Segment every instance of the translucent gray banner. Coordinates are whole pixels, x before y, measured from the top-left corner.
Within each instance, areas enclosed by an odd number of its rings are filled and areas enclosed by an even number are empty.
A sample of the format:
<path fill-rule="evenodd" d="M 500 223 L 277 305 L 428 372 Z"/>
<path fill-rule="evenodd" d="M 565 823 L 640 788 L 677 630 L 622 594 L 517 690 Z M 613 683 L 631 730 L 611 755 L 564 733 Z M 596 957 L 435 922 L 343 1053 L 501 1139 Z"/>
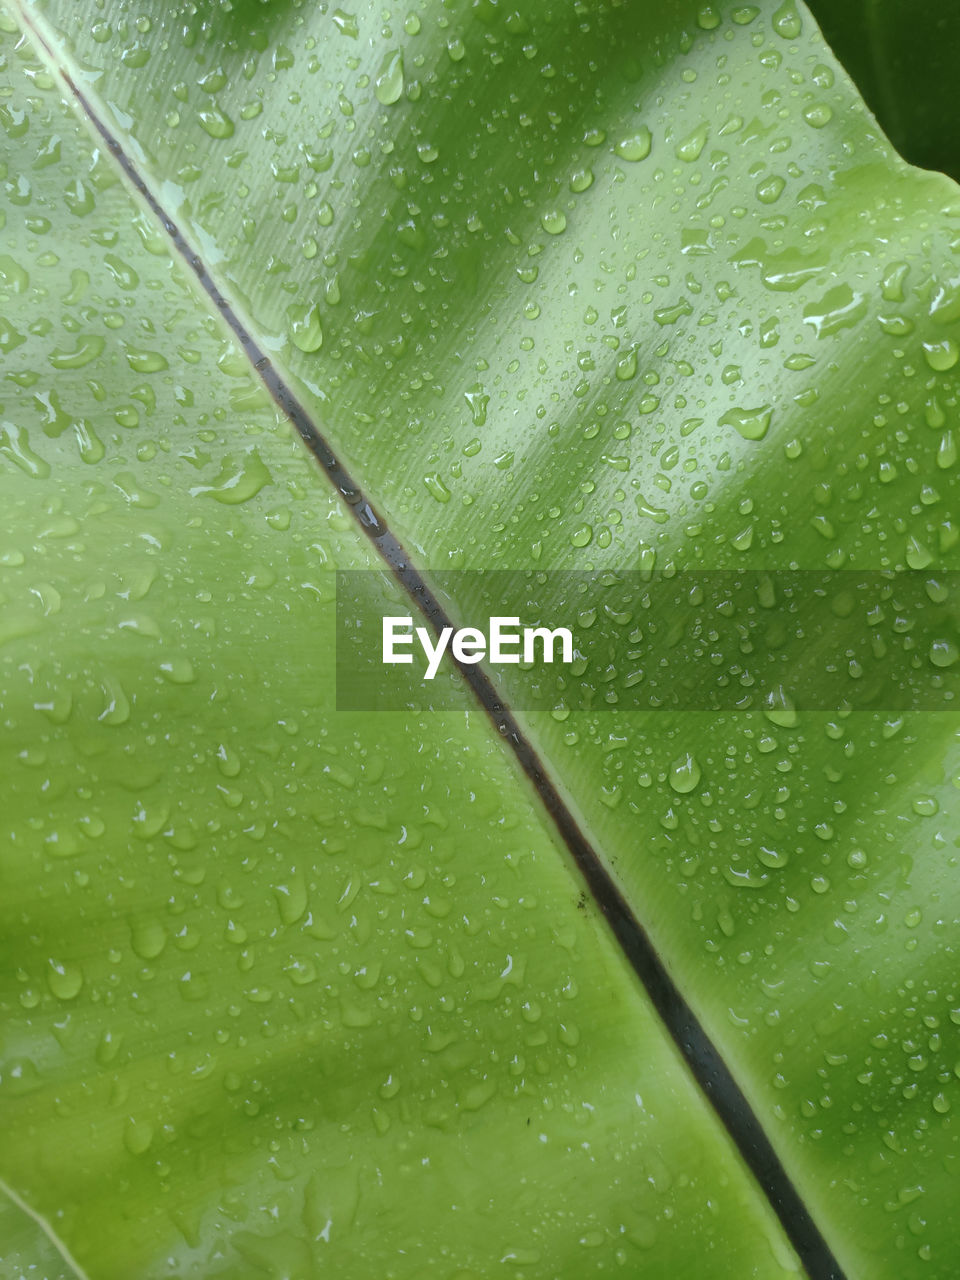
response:
<path fill-rule="evenodd" d="M 762 710 L 786 725 L 802 710 L 946 710 L 960 706 L 960 573 L 835 571 L 569 572 L 448 571 L 433 573 L 419 600 L 426 617 L 387 570 L 337 573 L 337 708 L 349 711 L 454 709 L 471 706 L 470 674 L 482 670 L 503 702 L 518 710 L 568 711 L 606 709 L 629 712 L 661 710 Z"/>

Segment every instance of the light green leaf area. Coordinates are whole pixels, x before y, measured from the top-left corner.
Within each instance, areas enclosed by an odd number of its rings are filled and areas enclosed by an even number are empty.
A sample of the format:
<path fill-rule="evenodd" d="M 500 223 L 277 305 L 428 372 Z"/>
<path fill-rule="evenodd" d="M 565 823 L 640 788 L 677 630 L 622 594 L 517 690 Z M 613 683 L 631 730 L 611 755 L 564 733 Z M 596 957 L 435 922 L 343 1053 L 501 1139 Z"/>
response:
<path fill-rule="evenodd" d="M 41 0 L 28 11 L 310 408 L 336 450 L 423 565 L 430 568 L 846 568 L 928 571 L 934 596 L 958 563 L 957 398 L 960 357 L 960 191 L 944 177 L 912 170 L 895 155 L 803 9 L 790 3 L 577 3 L 370 5 L 92 3 Z M 828 711 L 616 714 L 630 665 L 632 619 L 603 683 L 609 710 L 523 717 L 531 737 L 753 1103 L 838 1257 L 859 1280 L 953 1275 L 960 1244 L 955 1213 L 960 997 L 956 976 L 958 761 L 957 714 Z M 319 671 L 315 624 L 266 601 L 249 622 L 273 682 L 297 655 L 296 699 Z M 437 788 L 454 758 L 497 772 L 494 749 L 464 738 L 457 758 L 444 720 L 428 720 L 409 740 L 427 743 L 419 763 Z M 303 579 L 292 533 L 273 530 L 275 592 Z M 228 467 L 244 466 L 246 410 L 233 408 L 220 427 Z M 719 1274 L 718 1255 L 701 1242 L 673 1274 Z M 105 198 L 87 176 L 73 196 L 92 226 Z M 309 527 L 329 504 L 304 482 L 297 518 Z M 913 625 L 891 605 L 877 640 L 897 644 Z M 473 867 L 483 829 L 454 797 Z M 199 553 L 192 541 L 170 595 L 170 618 Z M 346 533 L 327 559 L 346 568 L 364 560 Z M 237 534 L 229 546 L 240 576 L 255 558 Z M 245 616 L 211 601 L 208 614 L 222 628 Z M 523 928 L 550 919 L 542 891 Z M 199 492 L 206 540 L 216 504 Z M 163 502 L 205 483 L 193 472 Z M 526 814 L 522 790 L 503 781 L 502 790 Z M 412 755 L 398 744 L 384 753 L 393 767 Z M 237 511 L 252 521 L 267 488 Z M 574 1275 L 588 1264 L 556 1245 Z M 553 1259 L 527 1265 L 547 1277 L 561 1264 Z M 624 1262 L 646 1278 L 658 1262 Z M 958 642 L 952 602 L 946 647 Z M 375 738 L 398 731 L 377 717 Z M 272 476 L 280 465 L 255 444 Z"/>
<path fill-rule="evenodd" d="M 791 1276 L 798 1265 L 775 1218 L 668 1039 L 483 715 L 348 717 L 333 712 L 333 567 L 369 567 L 373 554 L 167 243 L 62 103 L 49 74 L 4 19 L 0 111 L 7 135 L 0 290 L 4 359 L 0 437 L 0 648 L 3 802 L 0 824 L 0 1276 L 148 1280 L 157 1277 L 486 1277 L 695 1274 L 707 1257 L 714 1276 Z"/>

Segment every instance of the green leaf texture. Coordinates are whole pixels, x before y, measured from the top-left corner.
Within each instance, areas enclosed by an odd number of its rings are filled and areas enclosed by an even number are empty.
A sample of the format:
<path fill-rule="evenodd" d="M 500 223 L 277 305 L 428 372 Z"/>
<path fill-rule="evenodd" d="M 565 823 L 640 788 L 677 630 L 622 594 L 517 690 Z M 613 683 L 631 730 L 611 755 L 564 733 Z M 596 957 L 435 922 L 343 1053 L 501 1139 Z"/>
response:
<path fill-rule="evenodd" d="M 332 1264 L 342 1274 L 580 1275 L 621 1265 L 629 1276 L 776 1275 L 791 1261 L 703 1105 L 670 1096 L 691 1088 L 599 926 L 576 909 L 578 883 L 495 735 L 475 718 L 341 720 L 331 711 L 331 568 L 373 564 L 335 497 L 292 446 L 247 362 L 171 265 L 157 218 L 128 212 L 112 166 L 49 101 L 27 133 L 14 95 L 7 102 L 9 211 L 37 241 L 3 268 L 11 297 L 46 288 L 13 337 L 4 457 L 19 502 L 13 545 L 56 546 L 42 570 L 63 610 L 30 578 L 6 612 L 11 670 L 44 685 L 27 696 L 45 730 L 10 732 L 11 752 L 34 740 L 40 764 L 21 758 L 9 851 L 26 1006 L 23 1079 L 39 1091 L 11 1112 L 58 1150 L 53 1171 L 26 1135 L 0 1172 L 59 1222 L 58 1231 L 95 1275 L 158 1274 L 173 1232 L 186 1274 L 291 1274 Z M 841 569 L 927 571 L 934 594 L 958 557 L 956 457 L 960 191 L 898 159 L 803 9 L 789 3 L 425 4 L 399 10 L 298 4 L 38 3 L 28 14 L 94 108 L 421 568 Z M 631 643 L 625 633 L 603 711 L 521 715 L 527 733 L 749 1099 L 840 1262 L 860 1280 L 954 1275 L 960 998 L 956 981 L 958 722 L 953 712 L 616 712 Z M 541 1148 L 528 1141 L 527 1086 L 561 1127 Z M 59 826 L 90 821 L 94 845 L 58 863 Z M 323 1257 L 324 1215 L 351 1223 L 337 1262 Z M 629 1170 L 628 1150 L 664 1160 L 668 1180 Z M 566 981 L 580 992 L 575 1045 L 566 1043 Z M 416 851 L 397 831 L 416 829 L 425 880 L 404 889 Z M 343 1203 L 321 1212 L 314 1177 L 336 1186 Z M 515 992 L 502 969 L 521 952 L 527 963 Z M 910 625 L 893 612 L 880 623 L 887 643 Z M 579 1122 L 604 1127 L 585 1147 L 572 1137 Z M 628 1226 L 650 1188 L 664 1199 Z M 86 1041 L 108 1031 L 105 1064 Z M 48 251 L 54 284 L 33 284 Z"/>
<path fill-rule="evenodd" d="M 423 722 L 332 714 L 333 565 L 363 567 L 373 556 L 343 505 L 300 448 L 225 329 L 107 162 L 60 104 L 49 75 L 11 32 L 3 37 L 12 154 L 4 278 L 8 357 L 2 448 L 4 701 L 2 1155 L 4 1276 L 58 1275 L 51 1238 L 92 1277 L 241 1276 L 587 1275 L 637 1265 L 663 1277 L 713 1256 L 719 1275 L 792 1275 L 796 1263 L 779 1227 L 606 933 L 482 713 Z"/>

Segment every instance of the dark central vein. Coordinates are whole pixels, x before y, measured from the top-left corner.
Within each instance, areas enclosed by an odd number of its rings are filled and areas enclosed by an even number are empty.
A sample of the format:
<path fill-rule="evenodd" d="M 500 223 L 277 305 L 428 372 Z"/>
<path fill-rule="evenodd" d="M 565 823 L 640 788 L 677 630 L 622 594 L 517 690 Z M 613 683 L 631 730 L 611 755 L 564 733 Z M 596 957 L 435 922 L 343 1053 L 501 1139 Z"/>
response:
<path fill-rule="evenodd" d="M 481 667 L 452 659 L 536 792 L 620 946 L 691 1071 L 772 1206 L 811 1280 L 845 1280 L 844 1273 L 790 1178 L 758 1118 L 714 1044 L 674 982 L 650 938 L 568 806 L 531 743 Z M 26 13 L 23 21 L 60 75 L 88 120 L 190 268 L 238 340 L 254 370 L 349 507 L 360 528 L 436 634 L 446 626 L 455 626 L 419 570 L 411 564 L 408 553 L 335 453 L 314 419 L 242 322 L 170 215 L 163 209 L 130 158 Z"/>

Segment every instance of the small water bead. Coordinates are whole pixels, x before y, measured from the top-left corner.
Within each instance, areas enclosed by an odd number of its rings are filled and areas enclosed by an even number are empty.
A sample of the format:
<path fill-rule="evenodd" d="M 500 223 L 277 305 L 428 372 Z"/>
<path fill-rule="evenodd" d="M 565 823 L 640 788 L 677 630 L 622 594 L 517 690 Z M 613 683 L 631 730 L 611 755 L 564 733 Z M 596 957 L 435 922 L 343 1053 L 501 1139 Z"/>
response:
<path fill-rule="evenodd" d="M 574 172 L 571 176 L 569 182 L 570 190 L 576 193 L 582 192 L 588 189 L 594 183 L 594 175 L 592 171 L 589 167 L 585 167 Z"/>
<path fill-rule="evenodd" d="M 553 235 L 560 235 L 565 229 L 567 224 L 566 217 L 562 211 L 556 209 L 545 212 L 541 217 L 541 224 L 547 233 Z"/>
<path fill-rule="evenodd" d="M 715 6 L 711 4 L 702 6 L 698 12 L 697 17 L 697 24 L 703 30 L 708 31 L 716 29 L 721 24 L 721 18 Z"/>

